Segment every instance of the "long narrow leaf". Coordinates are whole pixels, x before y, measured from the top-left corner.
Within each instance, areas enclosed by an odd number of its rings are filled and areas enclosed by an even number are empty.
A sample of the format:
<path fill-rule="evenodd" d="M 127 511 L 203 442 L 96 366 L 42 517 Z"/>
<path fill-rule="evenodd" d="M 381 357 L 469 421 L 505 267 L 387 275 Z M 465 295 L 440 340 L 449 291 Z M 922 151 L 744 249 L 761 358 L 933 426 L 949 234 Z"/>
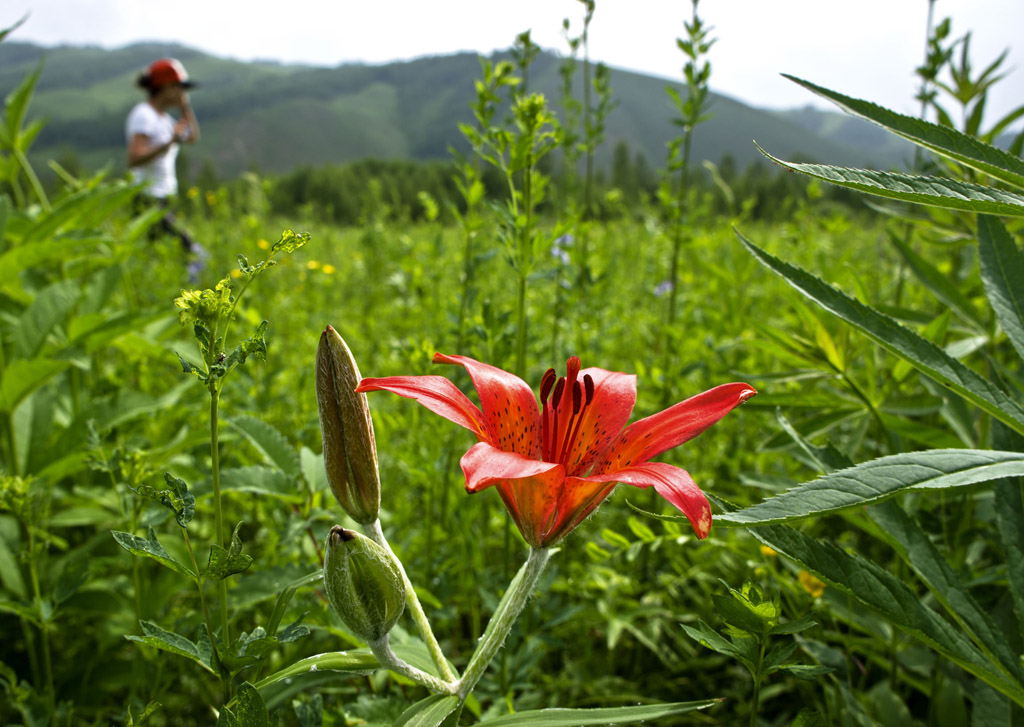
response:
<path fill-rule="evenodd" d="M 997 219 L 982 215 L 978 221 L 979 256 L 982 279 L 989 299 L 1000 323 L 1018 354 L 1024 359 L 1024 256 L 1002 223 Z"/>
<path fill-rule="evenodd" d="M 333 652 L 320 654 L 302 659 L 279 671 L 259 681 L 255 686 L 261 690 L 279 682 L 302 674 L 318 671 L 332 671 L 348 673 L 354 675 L 363 675 L 380 668 L 380 664 L 373 655 L 366 650 L 354 650 L 347 652 Z"/>
<path fill-rule="evenodd" d="M 1015 476 L 1024 476 L 1024 453 L 982 450 L 947 449 L 897 454 L 879 458 L 828 474 L 750 507 L 717 516 L 715 522 L 750 526 L 785 522 L 813 516 L 819 516 L 880 501 L 909 489 L 936 489 L 960 487 Z"/>
<path fill-rule="evenodd" d="M 739 239 L 758 260 L 785 279 L 795 288 L 824 308 L 862 331 L 884 348 L 910 363 L 928 376 L 947 387 L 1019 433 L 1024 433 L 1024 408 L 994 384 L 946 353 L 934 344 L 885 315 L 835 289 L 816 277 L 765 252 L 738 234 Z"/>
<path fill-rule="evenodd" d="M 949 275 L 942 273 L 930 262 L 918 254 L 906 243 L 894 234 L 890 234 L 890 239 L 910 268 L 925 287 L 943 303 L 953 310 L 964 320 L 970 323 L 977 331 L 986 331 L 985 323 L 972 304 L 951 280 Z"/>
<path fill-rule="evenodd" d="M 439 727 L 459 706 L 460 700 L 457 696 L 436 694 L 426 698 L 407 708 L 394 723 L 393 727 Z"/>
<path fill-rule="evenodd" d="M 1024 705 L 1024 686 L 1018 681 L 1009 677 L 994 663 L 983 654 L 962 634 L 935 612 L 922 603 L 918 595 L 899 579 L 871 561 L 824 542 L 819 542 L 788 526 L 775 525 L 752 529 L 751 533 L 767 546 L 794 559 L 822 580 L 877 612 L 897 627 L 919 639 L 935 651 L 1006 695 L 1019 704 Z"/>
<path fill-rule="evenodd" d="M 787 78 L 836 104 L 851 114 L 873 122 L 925 148 L 1015 186 L 1024 188 L 1024 161 L 1001 150 L 950 128 L 896 113 L 872 103 L 846 96 L 795 77 L 783 74 Z"/>
<path fill-rule="evenodd" d="M 998 527 L 1004 550 L 1007 578 L 1014 608 L 1020 627 L 1024 632 L 1024 560 L 1019 556 L 1024 550 L 1024 506 L 1021 495 L 1021 480 L 1007 479 L 996 484 L 995 491 L 995 509 Z"/>
<path fill-rule="evenodd" d="M 788 162 L 773 156 L 759 146 L 759 150 L 772 161 L 787 169 L 836 185 L 890 199 L 956 210 L 1006 216 L 1024 217 L 1024 195 L 1012 192 L 942 177 L 912 175 L 903 173 L 877 171 L 818 164 Z"/>
<path fill-rule="evenodd" d="M 572 727 L 590 725 L 609 725 L 636 722 L 670 716 L 705 709 L 719 702 L 717 699 L 699 701 L 606 708 L 582 709 L 546 709 L 525 711 L 479 722 L 479 727 Z"/>
<path fill-rule="evenodd" d="M 950 614 L 973 639 L 989 658 L 1000 663 L 1007 675 L 1020 682 L 1023 676 L 1017 655 L 1009 647 L 1006 634 L 994 624 L 989 615 L 976 601 L 921 527 L 896 502 L 887 502 L 868 509 L 868 516 L 878 524 L 883 538 L 893 546 Z"/>

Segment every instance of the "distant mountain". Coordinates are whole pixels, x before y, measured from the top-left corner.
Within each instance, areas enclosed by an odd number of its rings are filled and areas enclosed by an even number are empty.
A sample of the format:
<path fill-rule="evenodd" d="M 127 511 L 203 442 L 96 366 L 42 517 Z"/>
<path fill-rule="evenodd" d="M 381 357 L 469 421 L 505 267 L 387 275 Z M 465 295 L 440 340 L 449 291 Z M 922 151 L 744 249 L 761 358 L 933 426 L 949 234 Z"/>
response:
<path fill-rule="evenodd" d="M 370 158 L 447 159 L 450 147 L 465 147 L 457 124 L 473 121 L 469 106 L 480 71 L 478 56 L 467 53 L 382 65 L 344 65 L 334 68 L 237 61 L 211 56 L 186 47 L 155 43 L 137 44 L 114 50 L 65 46 L 45 49 L 34 44 L 0 42 L 0 93 L 6 94 L 42 61 L 44 67 L 29 114 L 49 119 L 33 149 L 36 159 L 58 158 L 71 152 L 85 167 L 124 166 L 124 119 L 131 106 L 143 97 L 133 80 L 148 63 L 161 56 L 177 56 L 201 85 L 191 95 L 202 130 L 202 143 L 185 149 L 193 171 L 206 162 L 225 178 L 250 168 L 278 173 L 302 166 Z M 899 166 L 908 155 L 892 137 L 862 120 L 811 109 L 777 112 L 756 109 L 729 97 L 713 94 L 712 120 L 696 129 L 692 159 L 719 161 L 728 155 L 739 168 L 763 159 L 753 145 L 753 139 L 777 156 L 845 165 Z M 667 142 L 679 133 L 673 106 L 664 89 L 671 81 L 612 68 L 611 87 L 618 104 L 607 119 L 606 140 L 598 162 L 606 165 L 616 144 L 624 141 L 633 154 L 641 153 L 651 167 L 663 166 Z M 530 90 L 544 92 L 557 110 L 560 96 L 559 57 L 547 52 L 539 54 L 530 71 Z"/>

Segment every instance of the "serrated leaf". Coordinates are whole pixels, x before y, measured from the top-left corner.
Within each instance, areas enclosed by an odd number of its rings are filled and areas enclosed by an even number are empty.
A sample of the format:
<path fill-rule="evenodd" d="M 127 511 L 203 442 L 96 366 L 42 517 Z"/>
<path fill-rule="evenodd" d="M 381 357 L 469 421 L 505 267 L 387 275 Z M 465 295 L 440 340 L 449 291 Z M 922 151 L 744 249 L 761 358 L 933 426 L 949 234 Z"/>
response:
<path fill-rule="evenodd" d="M 272 724 L 268 710 L 261 696 L 256 688 L 248 682 L 244 682 L 238 689 L 234 703 L 234 707 L 224 709 L 228 716 L 227 723 L 230 727 L 271 727 Z"/>
<path fill-rule="evenodd" d="M 818 678 L 834 671 L 831 667 L 815 665 L 789 665 L 779 667 L 779 671 L 799 679 L 812 681 Z"/>
<path fill-rule="evenodd" d="M 165 630 L 150 621 L 140 621 L 140 626 L 145 636 L 129 635 L 124 636 L 128 640 L 148 645 L 161 650 L 188 658 L 200 665 L 212 673 L 215 673 L 210 664 L 210 654 L 203 652 L 196 643 L 179 634 Z"/>
<path fill-rule="evenodd" d="M 1024 433 L 1024 408 L 993 383 L 950 356 L 932 343 L 888 317 L 839 291 L 801 269 L 784 262 L 762 250 L 738 234 L 740 241 L 763 264 L 784 278 L 789 284 L 824 308 L 860 330 L 885 349 L 906 360 L 927 375 L 955 392 L 1019 433 Z"/>
<path fill-rule="evenodd" d="M 1005 672 L 1019 681 L 1024 680 L 1018 657 L 1010 648 L 1005 634 L 992 620 L 988 613 L 981 607 L 920 526 L 896 502 L 887 502 L 868 509 L 868 516 L 879 526 L 882 539 L 890 543 L 946 609 L 991 660 L 1001 663 Z"/>
<path fill-rule="evenodd" d="M 679 625 L 689 637 L 700 644 L 718 653 L 733 657 L 739 656 L 741 652 L 734 643 L 720 634 L 700 619 L 696 628 L 685 624 Z"/>
<path fill-rule="evenodd" d="M 233 530 L 228 550 L 217 544 L 211 546 L 209 564 L 203 575 L 204 580 L 221 580 L 235 574 L 243 572 L 249 568 L 253 562 L 252 557 L 241 552 L 242 544 L 239 534 L 242 525 L 240 521 Z"/>
<path fill-rule="evenodd" d="M 889 455 L 828 474 L 747 508 L 716 516 L 716 522 L 750 526 L 784 522 L 829 513 L 877 502 L 909 489 L 937 489 L 961 487 L 1017 475 L 1024 475 L 1024 453 L 985 450 L 947 449 Z"/>
<path fill-rule="evenodd" d="M 891 233 L 890 239 L 910 268 L 921 282 L 936 298 L 958 314 L 964 320 L 977 329 L 984 331 L 987 326 L 977 311 L 951 280 L 949 276 L 942 273 L 930 262 L 919 255 L 896 235 Z"/>
<path fill-rule="evenodd" d="M 164 476 L 167 489 L 159 490 L 153 487 L 144 485 L 139 487 L 136 492 L 141 496 L 158 502 L 173 513 L 180 527 L 185 528 L 195 515 L 195 497 L 188 489 L 187 484 L 179 478 L 173 476 L 169 472 L 165 472 Z"/>
<path fill-rule="evenodd" d="M 269 463 L 290 476 L 296 478 L 301 474 L 301 468 L 299 459 L 287 438 L 271 425 L 255 417 L 239 416 L 228 420 L 229 425 L 244 436 L 260 453 Z"/>
<path fill-rule="evenodd" d="M 294 498 L 300 496 L 293 479 L 279 469 L 258 465 L 254 466 L 237 468 L 226 468 L 221 471 L 221 485 L 222 491 L 230 491 L 243 492 L 286 498 Z"/>
<path fill-rule="evenodd" d="M 951 127 L 943 126 L 912 117 L 902 115 L 872 103 L 846 96 L 790 75 L 782 74 L 787 78 L 836 104 L 851 114 L 869 120 L 918 145 L 1015 186 L 1024 188 L 1024 161 L 998 148 L 961 133 Z"/>
<path fill-rule="evenodd" d="M 783 525 L 771 525 L 750 529 L 751 533 L 764 544 L 798 562 L 817 577 L 880 614 L 896 627 L 914 636 L 941 655 L 957 664 L 1020 704 L 1024 704 L 1024 685 L 1007 675 L 980 651 L 959 631 L 921 601 L 918 595 L 899 579 L 876 564 L 856 554 L 847 552 L 830 543 L 817 541 L 794 529 Z"/>
<path fill-rule="evenodd" d="M 956 210 L 1006 216 L 1024 217 L 1024 195 L 1013 192 L 948 178 L 850 168 L 819 164 L 787 162 L 774 156 L 758 146 L 759 151 L 772 161 L 789 170 L 839 186 L 890 199 Z"/>
<path fill-rule="evenodd" d="M 271 252 L 275 254 L 278 252 L 291 253 L 298 249 L 307 243 L 310 238 L 310 234 L 306 232 L 296 233 L 289 229 L 282 232 L 280 240 L 273 245 Z"/>
<path fill-rule="evenodd" d="M 982 279 L 989 300 L 1000 324 L 1020 357 L 1024 358 L 1024 264 L 1024 256 L 1000 220 L 982 215 L 978 220 L 979 259 Z"/>
<path fill-rule="evenodd" d="M 646 721 L 706 709 L 722 701 L 717 699 L 709 700 L 606 708 L 584 709 L 546 709 L 525 711 L 479 722 L 477 727 L 583 727 L 593 725 L 614 725 Z"/>
<path fill-rule="evenodd" d="M 769 635 L 782 635 L 798 633 L 814 626 L 817 624 L 812 615 L 806 615 L 801 618 L 782 623 L 777 624 L 769 630 Z"/>
<path fill-rule="evenodd" d="M 148 532 L 148 539 L 129 533 L 117 531 L 111 531 L 112 535 L 119 545 L 134 555 L 152 559 L 181 574 L 193 578 L 197 576 L 185 565 L 172 558 L 158 541 L 152 526 Z"/>
<path fill-rule="evenodd" d="M 435 694 L 420 701 L 406 709 L 398 719 L 394 722 L 393 727 L 439 727 L 447 717 L 456 711 L 459 707 L 460 702 L 459 698 L 453 695 L 447 695 Z"/>

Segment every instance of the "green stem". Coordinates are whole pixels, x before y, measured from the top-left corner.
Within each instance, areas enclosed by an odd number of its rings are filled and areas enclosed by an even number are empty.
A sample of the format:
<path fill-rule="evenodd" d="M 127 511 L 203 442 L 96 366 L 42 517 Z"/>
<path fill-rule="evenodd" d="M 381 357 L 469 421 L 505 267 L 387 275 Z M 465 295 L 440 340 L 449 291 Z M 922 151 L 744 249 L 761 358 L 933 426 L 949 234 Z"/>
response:
<path fill-rule="evenodd" d="M 199 574 L 199 570 L 187 528 L 182 528 L 183 537 L 189 554 L 198 591 L 202 609 L 204 616 L 204 620 L 211 645 L 215 643 L 214 632 L 212 626 L 212 621 L 211 616 L 207 602 L 205 598 L 203 583 Z"/>
<path fill-rule="evenodd" d="M 395 555 L 382 530 L 379 519 L 363 526 L 367 536 L 391 554 L 401 573 L 407 592 L 406 602 L 411 616 L 412 616 L 434 662 L 444 680 L 448 682 L 454 682 L 456 677 L 442 651 L 416 593 L 415 589 L 408 576 L 401 561 Z"/>
<path fill-rule="evenodd" d="M 33 530 L 30 526 L 28 530 L 28 543 L 30 556 L 29 561 L 29 572 L 40 629 L 41 645 L 46 691 L 49 708 L 52 716 L 55 706 L 55 691 L 48 630 L 49 626 L 48 619 L 44 611 L 38 572 L 37 559 Z"/>
<path fill-rule="evenodd" d="M 462 677 L 457 684 L 457 694 L 463 702 L 469 695 L 504 642 L 513 625 L 525 606 L 552 552 L 551 549 L 531 547 L 528 559 L 510 585 L 508 590 L 492 617 Z"/>
<path fill-rule="evenodd" d="M 394 672 L 407 677 L 436 693 L 453 695 L 458 683 L 451 681 L 443 681 L 410 665 L 391 651 L 387 634 L 378 642 L 371 642 L 367 645 L 382 666 Z"/>
<path fill-rule="evenodd" d="M 21 150 L 15 148 L 14 153 L 27 177 L 45 212 L 51 212 L 51 206 L 40 182 L 27 158 Z"/>
<path fill-rule="evenodd" d="M 224 547 L 223 511 L 221 493 L 219 463 L 219 434 L 218 413 L 220 388 L 215 384 L 211 391 L 210 418 L 211 466 L 214 495 L 215 519 L 215 542 L 220 546 Z M 225 647 L 230 646 L 229 617 L 227 599 L 227 587 L 226 580 L 222 579 L 218 582 L 222 636 Z"/>
<path fill-rule="evenodd" d="M 766 640 L 761 639 L 757 666 L 755 673 L 753 674 L 754 680 L 753 692 L 751 700 L 751 708 L 750 727 L 756 727 L 759 704 L 760 691 L 764 658 L 765 654 Z"/>

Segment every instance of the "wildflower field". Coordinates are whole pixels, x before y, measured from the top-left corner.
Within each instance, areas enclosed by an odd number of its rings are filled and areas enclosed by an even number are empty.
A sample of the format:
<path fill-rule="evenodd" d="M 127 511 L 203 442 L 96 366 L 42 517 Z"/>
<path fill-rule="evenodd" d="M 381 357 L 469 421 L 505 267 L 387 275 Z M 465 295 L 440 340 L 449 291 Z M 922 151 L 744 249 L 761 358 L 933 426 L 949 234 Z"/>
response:
<path fill-rule="evenodd" d="M 26 158 L 33 137 L 31 76 L 7 97 L 0 141 L 0 723 L 14 725 L 485 725 L 516 727 L 596 724 L 1009 727 L 1024 719 L 1024 501 L 1024 165 L 1019 134 L 1006 150 L 993 143 L 1014 121 L 981 127 L 986 78 L 961 77 L 966 125 L 910 118 L 795 78 L 794 83 L 919 145 L 914 170 L 879 172 L 781 160 L 789 191 L 778 215 L 757 214 L 756 200 L 692 172 L 688 130 L 705 121 L 709 42 L 694 6 L 683 48 L 687 82 L 674 96 L 683 134 L 669 150 L 658 191 L 630 203 L 580 169 L 601 140 L 602 99 L 611 92 L 596 73 L 593 107 L 565 109 L 524 89 L 531 43 L 520 36 L 512 62 L 486 62 L 463 130 L 473 155 L 451 161 L 454 195 L 443 200 L 424 190 L 402 206 L 373 178 L 361 190 L 359 224 L 340 225 L 314 204 L 274 209 L 279 180 L 253 175 L 181 195 L 182 217 L 209 254 L 194 283 L 176 245 L 150 233 L 159 213 L 132 213 L 136 187 L 106 174 L 42 181 Z M 951 52 L 933 57 L 922 82 L 958 68 Z M 553 159 L 569 159 L 571 172 L 552 173 Z M 485 191 L 485 169 L 504 187 Z"/>

